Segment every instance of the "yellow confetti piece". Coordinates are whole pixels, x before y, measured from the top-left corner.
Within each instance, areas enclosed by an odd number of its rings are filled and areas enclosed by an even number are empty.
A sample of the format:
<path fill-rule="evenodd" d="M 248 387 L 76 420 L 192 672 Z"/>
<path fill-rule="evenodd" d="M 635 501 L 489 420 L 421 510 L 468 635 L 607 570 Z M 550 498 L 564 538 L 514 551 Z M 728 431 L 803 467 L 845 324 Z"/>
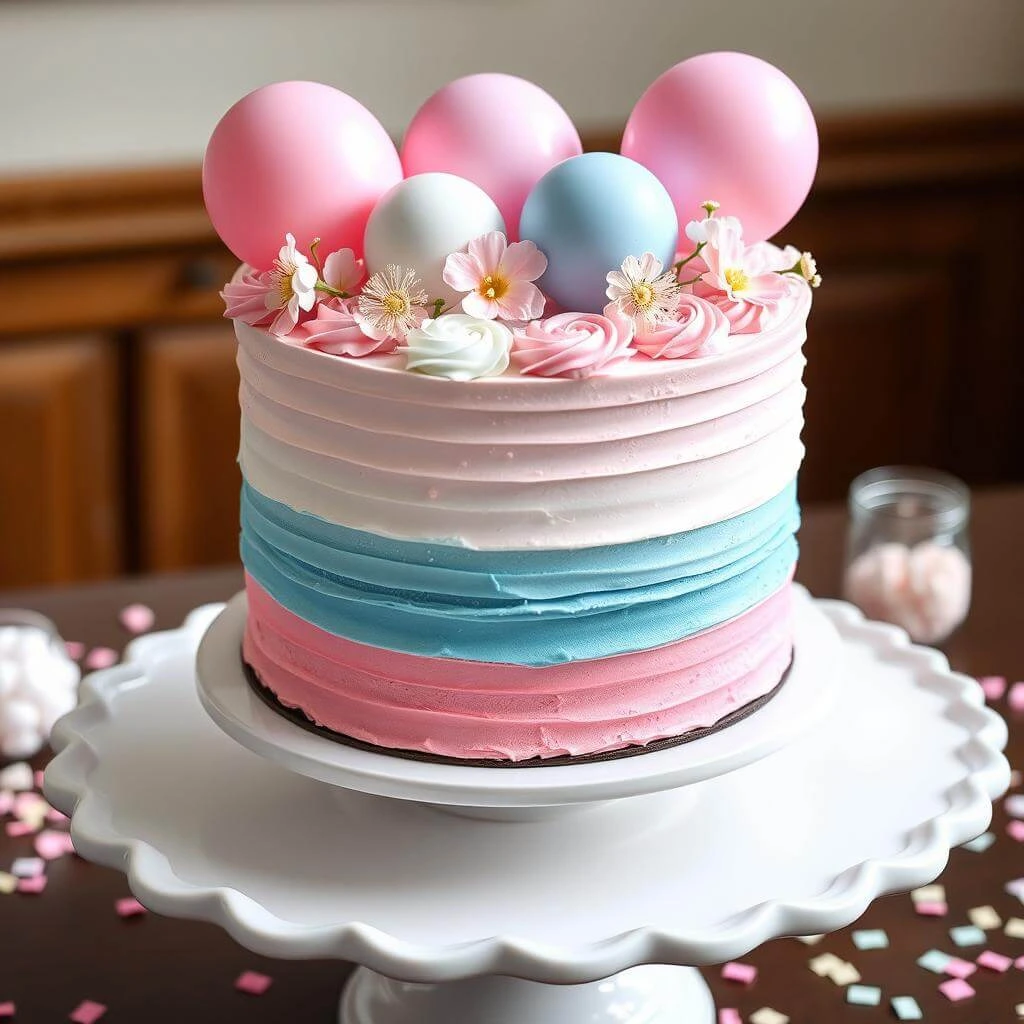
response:
<path fill-rule="evenodd" d="M 1024 919 L 1014 917 L 1009 919 L 1004 926 L 1004 933 L 1011 938 L 1024 938 Z"/>
<path fill-rule="evenodd" d="M 839 966 L 834 968 L 830 975 L 831 979 L 837 986 L 842 987 L 857 983 L 861 981 L 861 976 L 856 968 L 850 962 L 844 962 Z"/>
<path fill-rule="evenodd" d="M 843 965 L 845 963 L 839 957 L 832 953 L 828 952 L 815 957 L 809 960 L 809 965 L 811 970 L 820 977 L 830 977 L 832 972 L 835 968 Z"/>
<path fill-rule="evenodd" d="M 993 907 L 989 906 L 980 906 L 968 910 L 968 917 L 973 925 L 983 930 L 992 930 L 1001 927 L 1002 921 L 1000 917 Z"/>
<path fill-rule="evenodd" d="M 6 872 L 0 871 L 0 894 L 11 894 L 17 889 L 18 880 L 14 875 Z"/>
<path fill-rule="evenodd" d="M 789 1024 L 790 1017 L 770 1007 L 765 1006 L 761 1008 L 753 1013 L 749 1018 L 750 1024 Z"/>
<path fill-rule="evenodd" d="M 946 895 L 944 886 L 939 884 L 932 884 L 911 891 L 910 895 L 913 902 L 938 902 L 942 903 L 946 902 Z"/>

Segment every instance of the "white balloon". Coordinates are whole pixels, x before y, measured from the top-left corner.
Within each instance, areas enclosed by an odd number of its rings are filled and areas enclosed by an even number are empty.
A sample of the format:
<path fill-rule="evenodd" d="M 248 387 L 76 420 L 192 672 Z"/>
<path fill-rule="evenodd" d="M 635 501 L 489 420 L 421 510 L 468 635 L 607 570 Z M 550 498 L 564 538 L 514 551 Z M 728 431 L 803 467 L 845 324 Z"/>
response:
<path fill-rule="evenodd" d="M 460 301 L 462 296 L 443 283 L 442 274 L 446 256 L 461 249 L 471 240 L 492 231 L 505 231 L 504 221 L 496 204 L 483 190 L 468 180 L 446 173 L 432 172 L 412 176 L 397 184 L 379 200 L 368 220 L 364 241 L 366 264 L 370 273 L 381 271 L 388 263 L 413 268 L 430 300 L 442 297 L 447 305 Z"/>

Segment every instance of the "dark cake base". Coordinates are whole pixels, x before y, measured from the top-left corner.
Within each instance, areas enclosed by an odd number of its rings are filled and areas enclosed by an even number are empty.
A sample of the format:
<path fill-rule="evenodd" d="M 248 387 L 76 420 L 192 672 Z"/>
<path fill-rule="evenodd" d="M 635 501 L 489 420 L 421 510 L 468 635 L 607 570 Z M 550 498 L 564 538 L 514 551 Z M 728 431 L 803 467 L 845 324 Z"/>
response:
<path fill-rule="evenodd" d="M 712 726 L 694 729 L 679 736 L 653 741 L 645 745 L 634 745 L 611 751 L 582 755 L 564 755 L 548 758 L 537 757 L 519 761 L 495 758 L 459 758 L 402 749 L 384 747 L 357 739 L 316 724 L 297 708 L 290 708 L 281 703 L 268 687 L 264 685 L 249 664 L 242 658 L 244 674 L 251 688 L 267 706 L 285 718 L 307 731 L 360 750 L 422 762 L 479 767 L 512 769 L 563 766 L 607 761 L 666 749 L 706 737 L 739 722 L 762 708 L 780 691 L 788 676 L 792 663 L 783 674 L 778 684 L 766 694 L 731 712 Z"/>

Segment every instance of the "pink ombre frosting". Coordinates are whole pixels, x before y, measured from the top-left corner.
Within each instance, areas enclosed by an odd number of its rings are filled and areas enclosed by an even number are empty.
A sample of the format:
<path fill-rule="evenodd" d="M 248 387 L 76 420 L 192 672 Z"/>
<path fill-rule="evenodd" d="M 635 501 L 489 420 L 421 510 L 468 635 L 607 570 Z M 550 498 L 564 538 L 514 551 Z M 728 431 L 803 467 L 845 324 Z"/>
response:
<path fill-rule="evenodd" d="M 651 358 L 688 358 L 720 352 L 728 343 L 730 324 L 724 313 L 712 303 L 691 293 L 683 293 L 679 299 L 677 310 L 677 322 L 658 326 L 654 329 L 637 333 L 632 344 L 638 351 Z"/>
<path fill-rule="evenodd" d="M 300 324 L 292 331 L 287 340 L 292 343 L 298 342 L 317 350 L 337 356 L 364 357 L 376 352 L 386 353 L 394 350 L 398 342 L 394 339 L 378 340 L 369 337 L 361 330 L 355 318 L 359 301 L 354 298 L 332 298 L 317 305 L 315 317 Z"/>
<path fill-rule="evenodd" d="M 708 727 L 775 688 L 790 662 L 792 641 L 792 591 L 789 585 L 739 617 L 680 642 L 633 654 L 543 667 L 533 667 L 418 657 L 370 647 L 330 634 L 283 609 L 253 580 L 247 577 L 248 615 L 242 653 L 263 684 L 286 706 L 300 708 L 313 722 L 367 743 L 458 758 L 495 758 L 516 760 L 607 751 L 681 735 L 693 729 Z"/>
<path fill-rule="evenodd" d="M 623 317 L 610 317 L 602 314 L 565 312 L 542 320 L 534 320 L 514 333 L 512 362 L 522 373 L 535 376 L 580 379 L 608 373 L 612 368 L 635 356 L 630 344 L 633 332 L 631 322 Z"/>

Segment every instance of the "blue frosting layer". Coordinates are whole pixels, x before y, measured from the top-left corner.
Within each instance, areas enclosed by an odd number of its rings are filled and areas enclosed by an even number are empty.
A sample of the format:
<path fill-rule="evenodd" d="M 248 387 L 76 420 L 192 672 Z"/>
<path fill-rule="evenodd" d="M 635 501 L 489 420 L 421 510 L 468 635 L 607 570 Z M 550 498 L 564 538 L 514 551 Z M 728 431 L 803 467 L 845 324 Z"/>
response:
<path fill-rule="evenodd" d="M 626 544 L 574 550 L 484 551 L 390 539 L 344 527 L 294 510 L 243 484 L 241 553 L 247 570 L 280 605 L 331 633 L 377 647 L 424 656 L 540 666 L 610 656 L 668 644 L 733 618 L 770 595 L 788 579 L 797 555 L 795 533 L 799 520 L 794 483 L 767 503 L 734 519 L 667 537 Z"/>

